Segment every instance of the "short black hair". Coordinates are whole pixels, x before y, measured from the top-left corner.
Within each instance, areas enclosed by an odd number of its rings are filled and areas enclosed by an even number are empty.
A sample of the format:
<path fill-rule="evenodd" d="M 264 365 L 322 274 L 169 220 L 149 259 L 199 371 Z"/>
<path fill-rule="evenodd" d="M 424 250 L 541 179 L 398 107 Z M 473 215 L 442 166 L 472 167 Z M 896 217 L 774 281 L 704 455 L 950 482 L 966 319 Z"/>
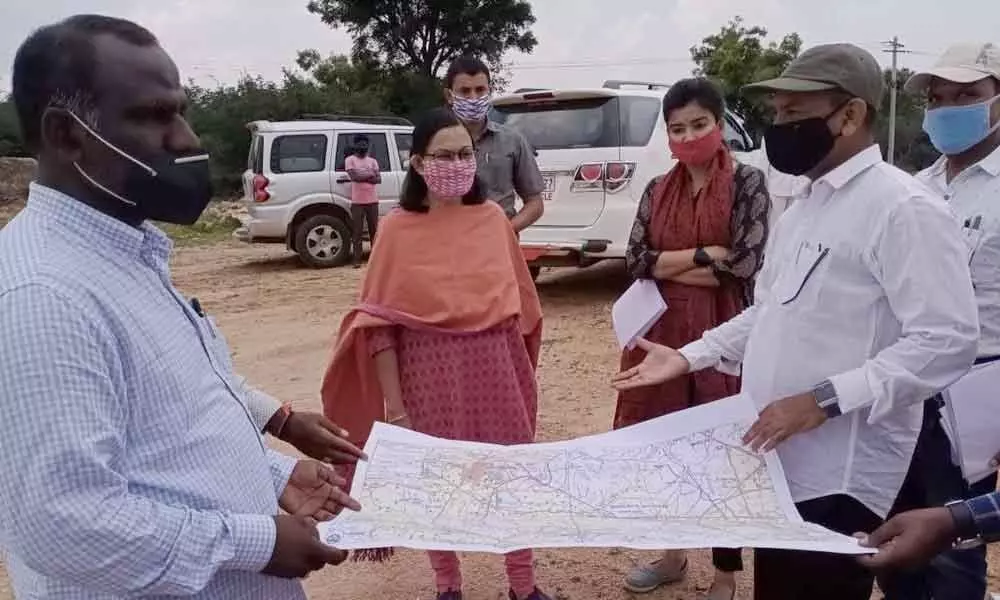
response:
<path fill-rule="evenodd" d="M 425 156 L 431 141 L 438 132 L 449 127 L 462 126 L 462 124 L 451 109 L 444 107 L 439 107 L 428 112 L 417 122 L 412 135 L 411 156 Z M 399 204 L 402 209 L 412 212 L 428 213 L 426 202 L 428 191 L 428 187 L 423 177 L 413 168 L 412 160 L 402 186 L 402 190 Z M 462 199 L 462 204 L 468 205 L 483 204 L 486 200 L 483 186 L 477 174 L 470 190 Z"/>
<path fill-rule="evenodd" d="M 353 138 L 353 143 L 356 144 L 362 142 L 370 143 L 369 137 L 365 134 L 355 134 Z"/>
<path fill-rule="evenodd" d="M 111 35 L 131 44 L 146 47 L 158 44 L 158 40 L 150 31 L 135 23 L 123 19 L 91 14 L 80 14 L 41 28 L 32 33 L 21 45 L 15 55 L 12 78 L 12 96 L 24 141 L 30 151 L 37 153 L 41 139 L 41 119 L 46 109 L 54 105 L 85 113 L 92 112 L 96 107 L 98 90 L 94 89 L 94 77 L 96 70 L 94 39 L 101 35 Z M 82 118 L 86 118 L 85 114 L 77 114 Z"/>
<path fill-rule="evenodd" d="M 472 76 L 480 74 L 485 74 L 489 83 L 493 83 L 489 68 L 485 62 L 478 58 L 470 56 L 463 56 L 456 59 L 450 64 L 445 77 L 445 88 L 451 89 L 457 76 L 461 74 Z"/>
<path fill-rule="evenodd" d="M 725 110 L 725 100 L 721 88 L 714 82 L 706 78 L 697 77 L 681 80 L 671 85 L 662 101 L 664 120 L 669 120 L 670 113 L 693 103 L 710 112 L 719 123 L 723 122 Z"/>

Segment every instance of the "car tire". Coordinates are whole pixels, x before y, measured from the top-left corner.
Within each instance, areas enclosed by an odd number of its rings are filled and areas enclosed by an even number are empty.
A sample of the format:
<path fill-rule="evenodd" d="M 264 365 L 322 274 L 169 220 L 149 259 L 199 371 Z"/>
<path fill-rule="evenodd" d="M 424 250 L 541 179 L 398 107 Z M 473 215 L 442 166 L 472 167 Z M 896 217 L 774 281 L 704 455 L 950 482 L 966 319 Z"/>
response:
<path fill-rule="evenodd" d="M 334 215 L 320 214 L 308 218 L 298 225 L 294 233 L 295 247 L 299 256 L 303 263 L 312 268 L 328 268 L 340 266 L 347 263 L 351 255 L 351 229 L 343 220 Z"/>
<path fill-rule="evenodd" d="M 536 281 L 539 276 L 541 271 L 541 267 L 537 266 L 529 266 L 529 270 L 532 280 Z"/>

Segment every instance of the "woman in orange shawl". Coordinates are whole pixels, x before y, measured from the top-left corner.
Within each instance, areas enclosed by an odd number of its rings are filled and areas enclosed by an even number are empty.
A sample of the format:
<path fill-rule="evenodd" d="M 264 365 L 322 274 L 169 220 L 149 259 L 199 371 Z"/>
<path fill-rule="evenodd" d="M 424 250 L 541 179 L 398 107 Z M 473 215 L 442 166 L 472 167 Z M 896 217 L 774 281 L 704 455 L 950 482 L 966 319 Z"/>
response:
<path fill-rule="evenodd" d="M 498 205 L 486 201 L 475 175 L 476 161 L 472 138 L 449 109 L 431 111 L 414 130 L 409 170 L 398 209 L 383 218 L 362 288 L 360 303 L 343 320 L 334 354 L 322 386 L 325 413 L 352 433 L 354 442 L 362 446 L 375 421 L 386 421 L 441 438 L 501 444 L 531 443 L 535 436 L 537 405 L 536 369 L 541 329 L 541 309 L 532 279 L 508 220 Z M 549 600 L 535 585 L 532 552 L 526 549 L 505 556 L 511 600 Z M 429 552 L 440 600 L 461 600 L 460 562 L 454 552 Z M 388 550 L 367 552 L 367 558 L 387 556 Z"/>
<path fill-rule="evenodd" d="M 666 174 L 656 179 L 641 200 L 627 250 L 628 269 L 634 278 L 655 280 L 669 308 L 650 331 L 646 339 L 678 349 L 741 312 L 750 301 L 752 282 L 762 264 L 770 203 L 763 174 L 755 168 L 735 162 L 723 140 L 724 99 L 720 90 L 707 79 L 689 79 L 675 83 L 662 100 L 670 149 L 679 162 Z M 740 392 L 739 378 L 715 371 L 701 371 L 664 384 L 619 393 L 614 427 L 624 427 Z M 637 566 L 626 578 L 626 588 L 636 593 L 650 592 L 660 586 L 682 580 L 688 568 L 684 551 L 668 551 L 654 564 Z M 713 548 L 714 581 L 705 600 L 732 600 L 736 591 L 735 573 L 743 568 L 739 549 Z M 624 351 L 620 364 L 623 371 L 640 363 L 645 352 L 638 348 Z"/>

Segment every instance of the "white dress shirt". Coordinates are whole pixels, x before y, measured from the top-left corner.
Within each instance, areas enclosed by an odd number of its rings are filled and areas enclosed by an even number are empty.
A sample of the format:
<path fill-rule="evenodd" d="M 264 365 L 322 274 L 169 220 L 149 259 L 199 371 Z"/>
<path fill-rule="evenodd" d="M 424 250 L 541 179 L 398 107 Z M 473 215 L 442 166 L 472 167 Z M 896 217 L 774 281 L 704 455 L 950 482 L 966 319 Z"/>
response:
<path fill-rule="evenodd" d="M 874 145 L 814 182 L 803 197 L 797 198 L 779 222 L 757 283 L 754 306 L 680 350 L 696 370 L 713 367 L 736 374 L 742 361 L 743 389 L 760 409 L 781 398 L 806 392 L 827 378 L 834 384 L 842 414 L 818 428 L 786 440 L 777 449 L 795 502 L 847 493 L 883 518 L 887 514 L 907 473 L 922 420 L 922 403 L 966 373 L 975 358 L 978 333 L 977 312 L 967 262 L 968 254 L 953 216 L 944 202 L 912 177 L 885 163 Z"/>
<path fill-rule="evenodd" d="M 969 246 L 969 262 L 979 310 L 980 328 L 979 357 L 1000 357 L 1000 148 L 978 163 L 965 169 L 950 182 L 947 181 L 946 160 L 943 156 L 933 165 L 916 176 L 945 197 L 963 228 L 963 237 Z"/>

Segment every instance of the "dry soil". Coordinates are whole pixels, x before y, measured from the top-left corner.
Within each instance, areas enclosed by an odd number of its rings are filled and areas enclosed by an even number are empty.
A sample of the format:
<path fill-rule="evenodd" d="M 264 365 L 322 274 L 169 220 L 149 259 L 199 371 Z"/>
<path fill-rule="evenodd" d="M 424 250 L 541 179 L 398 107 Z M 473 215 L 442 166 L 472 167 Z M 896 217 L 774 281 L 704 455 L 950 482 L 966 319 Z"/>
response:
<path fill-rule="evenodd" d="M 198 297 L 205 308 L 216 316 L 232 347 L 238 369 L 257 385 L 300 409 L 318 410 L 317 386 L 340 318 L 354 299 L 362 271 L 347 268 L 320 271 L 305 269 L 281 248 L 247 246 L 226 242 L 216 245 L 179 249 L 173 262 L 174 280 L 184 293 Z M 564 270 L 543 272 L 539 285 L 545 312 L 545 334 L 539 376 L 541 388 L 540 439 L 558 440 L 607 430 L 612 420 L 614 396 L 607 383 L 617 364 L 618 355 L 609 322 L 610 304 L 627 285 L 619 264 L 601 264 L 586 270 Z M 434 598 L 429 566 L 422 552 L 402 552 L 391 564 L 380 566 L 351 564 L 318 572 L 305 581 L 309 597 L 314 600 L 405 600 Z M 610 550 L 557 550 L 536 552 L 539 584 L 558 600 L 625 599 L 633 597 L 621 589 L 621 577 L 635 561 L 648 559 L 648 553 Z M 502 561 L 499 557 L 476 555 L 464 559 L 465 597 L 471 600 L 504 600 Z M 696 599 L 709 580 L 710 564 L 706 551 L 694 552 L 688 581 L 646 596 L 652 600 Z M 0 564 L 0 600 L 13 598 L 6 576 Z M 750 576 L 745 574 L 740 577 L 739 599 L 751 598 Z M 1000 592 L 994 551 L 991 562 L 991 588 Z M 744 552 L 749 570 L 751 552 Z"/>

